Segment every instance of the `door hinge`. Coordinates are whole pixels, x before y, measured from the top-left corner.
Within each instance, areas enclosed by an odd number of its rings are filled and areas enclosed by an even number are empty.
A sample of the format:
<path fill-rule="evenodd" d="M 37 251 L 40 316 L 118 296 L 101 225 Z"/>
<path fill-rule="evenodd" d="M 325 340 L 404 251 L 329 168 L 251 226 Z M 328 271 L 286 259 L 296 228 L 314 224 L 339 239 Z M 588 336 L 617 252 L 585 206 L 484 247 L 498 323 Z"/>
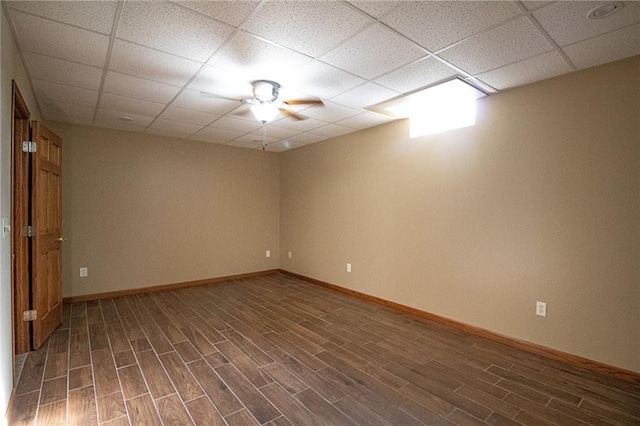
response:
<path fill-rule="evenodd" d="M 23 312 L 23 321 L 33 321 L 37 319 L 37 310 L 28 310 Z"/>
<path fill-rule="evenodd" d="M 23 228 L 23 235 L 27 237 L 34 237 L 36 234 L 36 230 L 34 226 L 28 225 Z"/>
<path fill-rule="evenodd" d="M 32 141 L 23 141 L 22 150 L 26 153 L 33 153 L 37 152 L 37 143 Z"/>

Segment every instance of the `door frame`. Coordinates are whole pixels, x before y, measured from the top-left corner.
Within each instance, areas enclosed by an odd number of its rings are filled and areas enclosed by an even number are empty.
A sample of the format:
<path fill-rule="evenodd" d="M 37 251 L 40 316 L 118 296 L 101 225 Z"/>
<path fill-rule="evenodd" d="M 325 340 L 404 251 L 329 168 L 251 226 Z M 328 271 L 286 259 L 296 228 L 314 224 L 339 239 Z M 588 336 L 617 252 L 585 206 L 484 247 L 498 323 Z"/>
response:
<path fill-rule="evenodd" d="M 12 325 L 13 353 L 12 357 L 15 371 L 15 355 L 26 352 L 31 351 L 31 340 L 30 323 L 22 320 L 22 312 L 30 309 L 29 282 L 30 278 L 29 239 L 24 236 L 23 229 L 29 222 L 29 187 L 30 183 L 28 171 L 29 165 L 29 159 L 22 151 L 22 142 L 30 138 L 30 111 L 14 79 L 12 83 L 12 155 L 11 174 L 12 178 L 11 187 L 12 238 L 11 242 L 12 312 Z"/>

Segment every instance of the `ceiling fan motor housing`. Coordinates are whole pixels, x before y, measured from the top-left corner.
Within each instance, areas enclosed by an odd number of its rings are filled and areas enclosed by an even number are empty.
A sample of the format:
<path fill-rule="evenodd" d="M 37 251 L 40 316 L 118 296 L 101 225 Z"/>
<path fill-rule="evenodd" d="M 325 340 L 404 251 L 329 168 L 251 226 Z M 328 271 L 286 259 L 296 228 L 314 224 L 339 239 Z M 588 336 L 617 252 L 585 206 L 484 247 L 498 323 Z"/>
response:
<path fill-rule="evenodd" d="M 258 80 L 253 83 L 253 93 L 255 98 L 262 103 L 265 102 L 272 102 L 276 100 L 279 94 L 279 90 L 280 86 L 277 82 L 268 80 Z"/>

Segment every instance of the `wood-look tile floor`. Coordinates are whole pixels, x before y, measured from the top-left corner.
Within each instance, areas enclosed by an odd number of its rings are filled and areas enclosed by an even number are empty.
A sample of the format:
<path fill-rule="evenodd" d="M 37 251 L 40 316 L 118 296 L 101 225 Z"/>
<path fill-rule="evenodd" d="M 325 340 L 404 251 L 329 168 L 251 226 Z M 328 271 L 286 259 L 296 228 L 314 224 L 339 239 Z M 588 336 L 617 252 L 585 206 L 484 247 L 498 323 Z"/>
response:
<path fill-rule="evenodd" d="M 29 354 L 16 390 L 11 423 L 17 425 L 155 425 L 412 425 L 416 424 L 499 425 L 640 425 L 640 386 L 594 374 L 401 313 L 283 275 L 274 275 L 206 286 L 72 304 L 66 307 L 64 323 L 42 348 Z"/>

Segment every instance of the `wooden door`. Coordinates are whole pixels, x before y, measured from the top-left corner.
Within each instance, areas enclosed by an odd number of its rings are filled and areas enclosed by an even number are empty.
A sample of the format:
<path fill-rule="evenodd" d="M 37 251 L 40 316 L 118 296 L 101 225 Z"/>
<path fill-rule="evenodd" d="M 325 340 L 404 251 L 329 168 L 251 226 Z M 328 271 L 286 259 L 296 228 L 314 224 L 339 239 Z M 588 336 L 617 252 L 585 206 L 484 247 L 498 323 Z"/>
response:
<path fill-rule="evenodd" d="M 35 230 L 32 242 L 32 260 L 31 264 L 32 278 L 32 309 L 37 311 L 37 317 L 33 322 L 33 349 L 40 347 L 62 320 L 62 296 L 61 263 L 62 242 L 61 233 L 61 139 L 42 124 L 36 121 L 32 122 L 32 141 L 36 142 L 36 152 L 31 155 L 31 223 Z"/>

